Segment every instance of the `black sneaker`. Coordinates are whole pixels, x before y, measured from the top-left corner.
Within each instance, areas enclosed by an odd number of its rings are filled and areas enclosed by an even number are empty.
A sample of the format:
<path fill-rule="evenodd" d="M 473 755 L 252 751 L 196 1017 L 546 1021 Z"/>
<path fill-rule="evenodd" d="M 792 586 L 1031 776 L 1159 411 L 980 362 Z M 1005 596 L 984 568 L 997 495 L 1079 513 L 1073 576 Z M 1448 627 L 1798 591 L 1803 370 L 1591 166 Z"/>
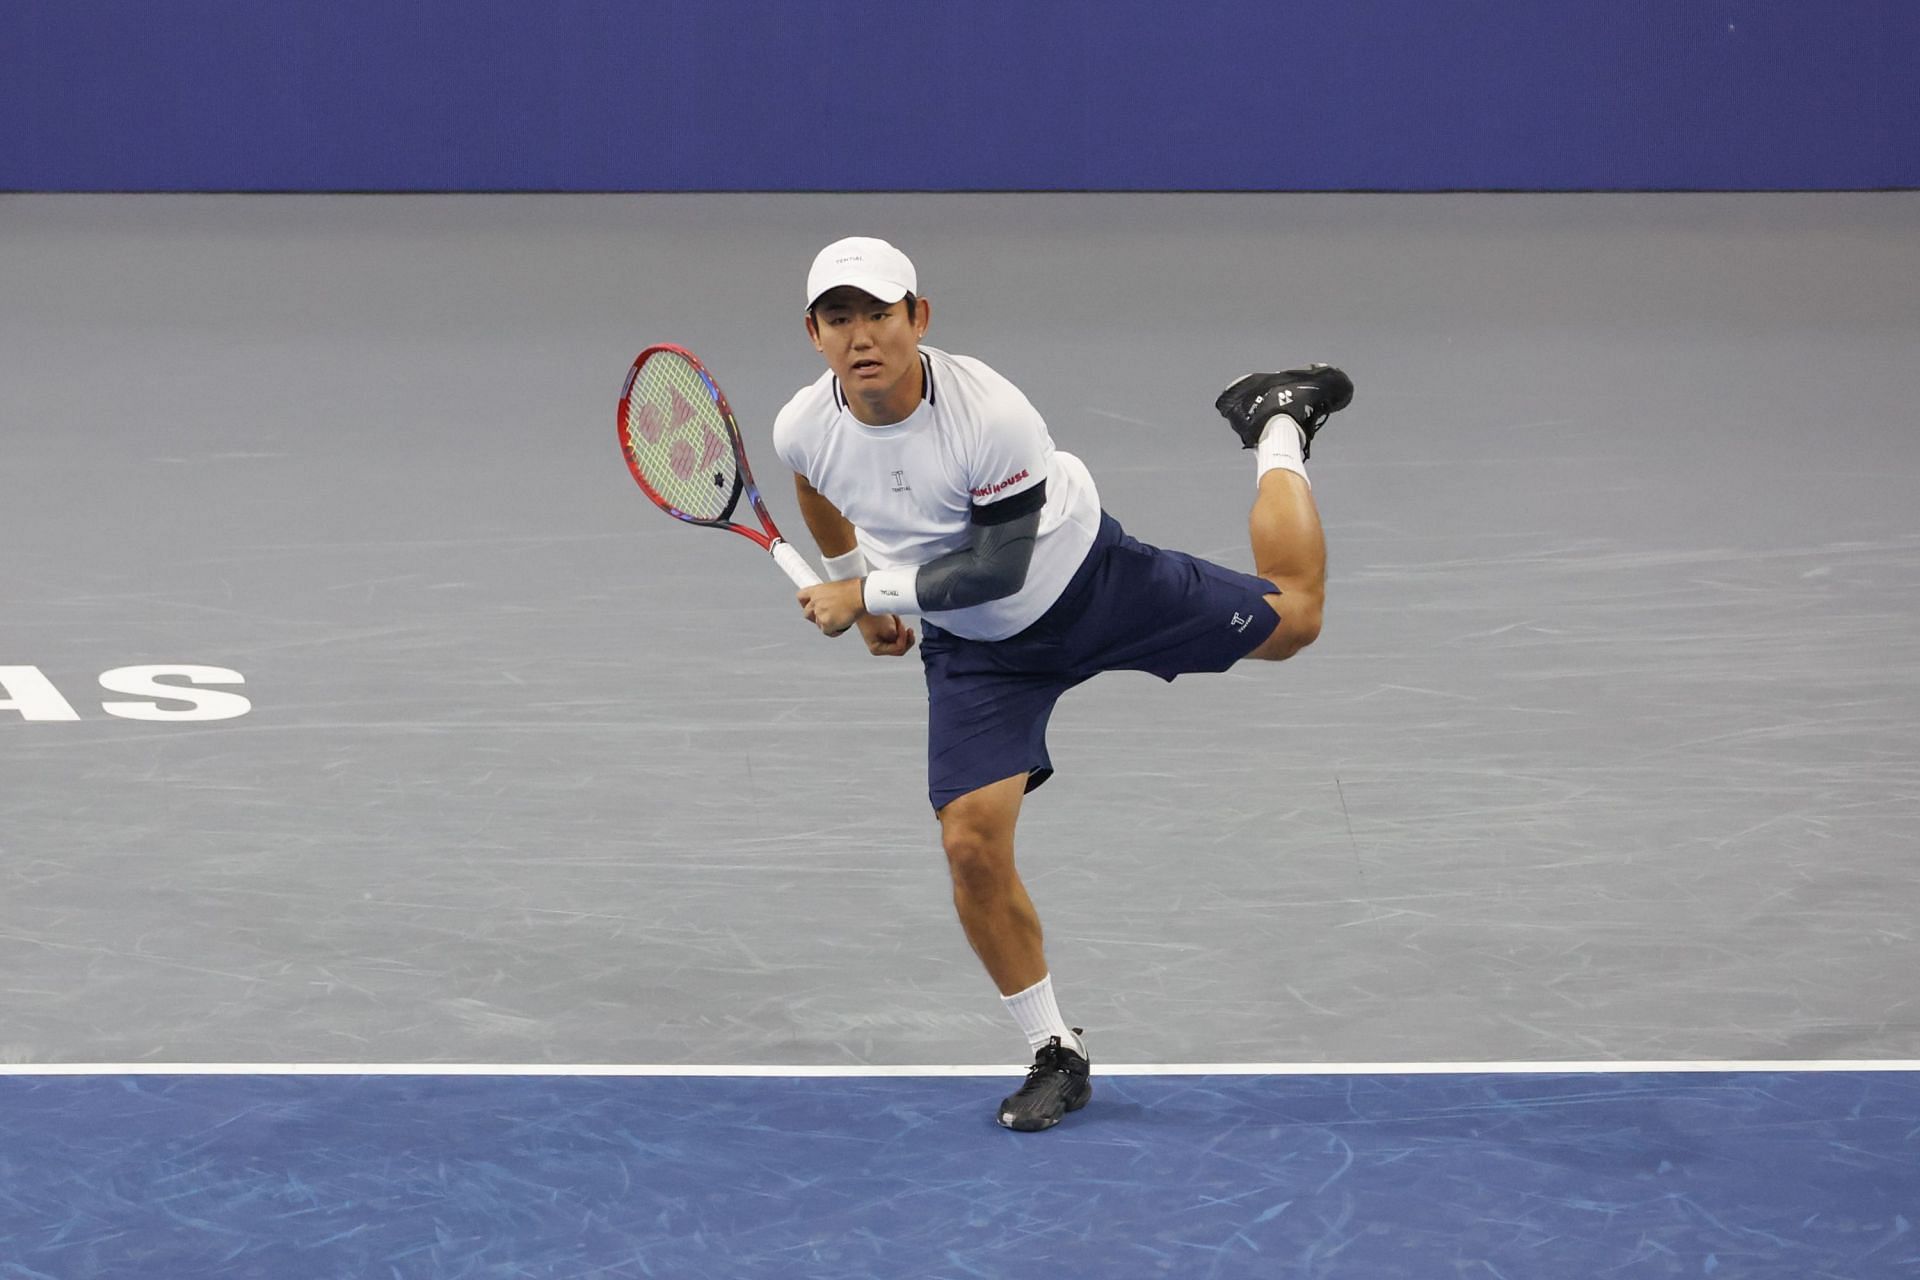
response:
<path fill-rule="evenodd" d="M 1237 380 L 1218 396 L 1214 405 L 1250 450 L 1257 446 L 1262 430 L 1274 414 L 1284 412 L 1299 425 L 1303 438 L 1302 458 L 1309 456 L 1312 438 L 1331 414 L 1344 408 L 1352 401 L 1353 383 L 1341 370 L 1325 364 L 1314 364 L 1305 368 L 1267 374 L 1250 374 Z"/>
<path fill-rule="evenodd" d="M 1063 1045 L 1056 1035 L 1040 1048 L 1022 1086 L 1001 1103 L 997 1119 L 1002 1126 L 1024 1132 L 1044 1130 L 1057 1124 L 1066 1113 L 1082 1109 L 1091 1098 L 1090 1061 L 1083 1055 Z M 1075 1036 L 1081 1035 L 1080 1029 L 1074 1028 Z"/>

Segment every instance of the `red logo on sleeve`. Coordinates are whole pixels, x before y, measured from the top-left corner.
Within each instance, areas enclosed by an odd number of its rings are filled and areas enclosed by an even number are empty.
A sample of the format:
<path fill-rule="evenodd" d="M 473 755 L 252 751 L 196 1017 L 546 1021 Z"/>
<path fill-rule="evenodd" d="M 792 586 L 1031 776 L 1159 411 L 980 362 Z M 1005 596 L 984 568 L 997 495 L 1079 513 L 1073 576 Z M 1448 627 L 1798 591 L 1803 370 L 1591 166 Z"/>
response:
<path fill-rule="evenodd" d="M 987 498 L 998 494 L 1004 490 L 1029 478 L 1030 474 L 1029 470 L 1023 469 L 1015 474 L 997 483 L 971 490 L 971 495 L 975 498 Z"/>

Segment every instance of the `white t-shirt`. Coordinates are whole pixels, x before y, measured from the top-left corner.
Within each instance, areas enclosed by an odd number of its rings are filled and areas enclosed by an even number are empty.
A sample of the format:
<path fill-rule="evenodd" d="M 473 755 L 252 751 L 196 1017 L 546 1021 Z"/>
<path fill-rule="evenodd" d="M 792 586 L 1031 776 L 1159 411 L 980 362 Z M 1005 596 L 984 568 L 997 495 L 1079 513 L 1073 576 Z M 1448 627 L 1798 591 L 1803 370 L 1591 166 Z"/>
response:
<path fill-rule="evenodd" d="M 854 524 L 859 547 L 871 569 L 918 566 L 971 544 L 970 508 L 1013 497 L 1045 481 L 1046 495 L 1033 556 L 1022 589 L 1008 597 L 961 609 L 925 611 L 926 620 L 957 635 L 978 640 L 1003 640 L 1034 622 L 1056 601 L 1083 561 L 1100 525 L 1100 503 L 1093 479 L 1080 459 L 1055 449 L 1042 417 L 1016 387 L 981 361 L 922 346 L 927 392 L 914 412 L 900 423 L 878 427 L 862 424 L 851 412 L 831 371 L 795 394 L 775 418 L 775 452 Z"/>

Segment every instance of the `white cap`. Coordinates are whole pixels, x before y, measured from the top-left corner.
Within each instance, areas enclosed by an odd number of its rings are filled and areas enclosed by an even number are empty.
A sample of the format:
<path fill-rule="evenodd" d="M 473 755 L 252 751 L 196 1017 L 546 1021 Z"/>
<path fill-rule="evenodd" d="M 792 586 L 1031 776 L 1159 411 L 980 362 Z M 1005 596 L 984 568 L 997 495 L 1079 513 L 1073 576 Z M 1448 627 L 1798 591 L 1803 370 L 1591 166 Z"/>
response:
<path fill-rule="evenodd" d="M 810 309 L 827 291 L 843 286 L 857 287 L 883 303 L 890 304 L 917 290 L 917 277 L 912 263 L 904 254 L 884 240 L 866 237 L 848 237 L 827 245 L 816 257 L 807 277 L 807 305 Z"/>

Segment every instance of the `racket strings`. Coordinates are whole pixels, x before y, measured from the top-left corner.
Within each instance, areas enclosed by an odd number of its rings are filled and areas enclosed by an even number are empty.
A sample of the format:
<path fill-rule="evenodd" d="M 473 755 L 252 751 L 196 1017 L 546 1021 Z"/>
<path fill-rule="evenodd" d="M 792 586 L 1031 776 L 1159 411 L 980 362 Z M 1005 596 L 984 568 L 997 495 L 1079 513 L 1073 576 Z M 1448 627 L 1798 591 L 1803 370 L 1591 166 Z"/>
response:
<path fill-rule="evenodd" d="M 661 351 L 647 358 L 635 373 L 623 404 L 623 439 L 635 468 L 652 488 L 671 505 L 697 520 L 719 520 L 728 517 L 740 487 L 738 462 L 730 442 L 727 422 L 716 404 L 712 387 L 691 364 L 671 352 Z"/>

